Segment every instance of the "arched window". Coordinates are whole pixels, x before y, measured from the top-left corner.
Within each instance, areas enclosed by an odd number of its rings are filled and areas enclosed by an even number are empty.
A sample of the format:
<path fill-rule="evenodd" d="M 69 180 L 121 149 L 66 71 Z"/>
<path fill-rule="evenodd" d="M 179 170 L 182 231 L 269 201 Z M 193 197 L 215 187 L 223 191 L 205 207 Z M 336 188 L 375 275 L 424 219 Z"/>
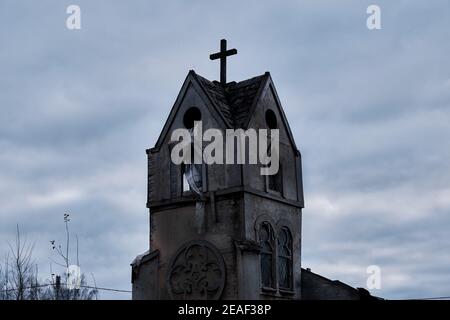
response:
<path fill-rule="evenodd" d="M 201 194 L 203 187 L 203 163 L 195 163 L 196 153 L 197 151 L 197 157 L 201 157 L 201 150 L 196 150 L 194 143 L 190 143 L 187 147 L 188 148 L 185 157 L 185 162 L 182 163 L 181 171 L 182 177 L 182 193 L 192 191 L 197 194 Z M 191 139 L 193 139 L 193 128 L 189 129 L 191 135 Z M 190 155 L 190 158 L 187 156 Z"/>
<path fill-rule="evenodd" d="M 275 288 L 274 256 L 275 248 L 275 239 L 273 229 L 271 225 L 267 222 L 262 222 L 259 232 L 259 243 L 261 247 L 260 257 L 261 275 L 261 283 L 263 288 Z"/>
<path fill-rule="evenodd" d="M 278 170 L 276 174 L 270 175 L 267 176 L 267 188 L 269 191 L 276 192 L 282 194 L 283 192 L 283 185 L 282 168 L 280 158 L 279 160 L 279 156 L 277 160 L 278 162 Z M 271 147 L 271 143 L 269 143 L 267 151 L 267 156 L 270 157 L 272 152 Z M 267 167 L 271 167 L 272 165 L 271 160 L 268 164 Z"/>
<path fill-rule="evenodd" d="M 186 168 L 186 166 L 183 162 L 181 165 L 181 170 L 182 180 L 181 178 L 182 184 L 182 193 L 186 192 L 191 190 L 187 177 Z"/>
<path fill-rule="evenodd" d="M 283 189 L 282 172 L 281 163 L 279 166 L 279 169 L 277 173 L 273 175 L 269 175 L 268 178 L 268 189 L 279 193 L 282 193 Z"/>
<path fill-rule="evenodd" d="M 183 117 L 183 122 L 184 126 L 188 129 L 190 129 L 194 128 L 195 121 L 201 121 L 202 117 L 201 115 L 201 111 L 198 108 L 194 107 L 190 107 L 185 113 Z"/>
<path fill-rule="evenodd" d="M 293 286 L 292 284 L 293 266 L 293 256 L 292 241 L 292 237 L 291 233 L 287 227 L 282 227 L 279 231 L 277 239 L 278 269 L 278 285 L 281 290 L 292 290 Z"/>

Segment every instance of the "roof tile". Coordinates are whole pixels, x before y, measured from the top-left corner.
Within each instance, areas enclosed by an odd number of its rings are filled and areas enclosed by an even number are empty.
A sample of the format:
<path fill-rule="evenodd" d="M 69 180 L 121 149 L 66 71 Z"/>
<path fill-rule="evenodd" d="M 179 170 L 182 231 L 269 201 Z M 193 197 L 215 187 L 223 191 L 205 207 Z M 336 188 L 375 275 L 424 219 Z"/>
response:
<path fill-rule="evenodd" d="M 197 78 L 211 99 L 217 110 L 222 116 L 229 126 L 239 128 L 244 126 L 249 116 L 250 116 L 251 108 L 265 77 L 269 76 L 266 74 L 239 82 L 232 82 L 227 84 L 225 88 L 216 81 L 212 82 L 196 74 Z"/>

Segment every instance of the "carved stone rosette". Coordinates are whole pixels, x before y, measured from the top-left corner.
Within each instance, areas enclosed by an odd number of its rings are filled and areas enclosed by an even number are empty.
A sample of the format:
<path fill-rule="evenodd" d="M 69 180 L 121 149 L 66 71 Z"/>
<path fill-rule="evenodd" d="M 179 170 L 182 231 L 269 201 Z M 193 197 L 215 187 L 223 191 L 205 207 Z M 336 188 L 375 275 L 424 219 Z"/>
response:
<path fill-rule="evenodd" d="M 216 300 L 220 298 L 225 285 L 225 264 L 222 256 L 215 246 L 207 241 L 201 240 L 189 242 L 183 245 L 174 255 L 169 266 L 167 277 L 167 284 L 170 295 L 172 299 L 207 300 Z"/>

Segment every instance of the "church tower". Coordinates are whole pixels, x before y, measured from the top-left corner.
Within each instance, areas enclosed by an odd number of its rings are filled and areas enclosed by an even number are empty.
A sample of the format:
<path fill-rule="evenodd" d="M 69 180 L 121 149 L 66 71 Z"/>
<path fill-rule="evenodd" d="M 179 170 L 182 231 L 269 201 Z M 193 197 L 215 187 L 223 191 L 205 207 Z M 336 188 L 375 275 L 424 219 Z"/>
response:
<path fill-rule="evenodd" d="M 234 49 L 226 50 L 226 41 L 222 39 L 220 52 L 209 57 L 221 61 L 221 82 L 207 80 L 191 70 L 188 74 L 155 146 L 147 150 L 148 162 L 148 192 L 147 205 L 150 217 L 149 251 L 136 257 L 132 264 L 133 299 L 301 299 L 301 229 L 303 198 L 301 155 L 295 144 L 290 128 L 269 73 L 239 82 L 226 82 L 226 57 L 238 52 Z M 175 129 L 188 129 L 192 131 L 195 121 L 201 121 L 201 130 L 216 129 L 222 132 L 224 139 L 229 137 L 228 129 L 279 130 L 279 171 L 273 175 L 261 175 L 262 164 L 239 163 L 229 164 L 176 164 L 170 159 L 175 143 L 170 140 Z M 209 142 L 203 142 L 203 149 Z"/>

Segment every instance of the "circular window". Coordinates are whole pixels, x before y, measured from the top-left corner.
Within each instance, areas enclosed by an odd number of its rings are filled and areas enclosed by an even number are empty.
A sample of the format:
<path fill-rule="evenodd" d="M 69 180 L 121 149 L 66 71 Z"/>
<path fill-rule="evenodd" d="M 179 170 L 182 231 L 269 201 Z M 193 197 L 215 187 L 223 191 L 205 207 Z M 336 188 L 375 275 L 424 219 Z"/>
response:
<path fill-rule="evenodd" d="M 198 240 L 185 243 L 173 256 L 169 265 L 166 281 L 171 298 L 178 300 L 184 299 L 191 300 L 218 300 L 221 296 L 225 285 L 226 275 L 226 269 L 223 257 L 217 248 L 212 244 L 204 240 Z"/>
<path fill-rule="evenodd" d="M 190 107 L 185 113 L 183 118 L 183 122 L 184 126 L 188 129 L 192 129 L 194 126 L 194 122 L 196 121 L 200 121 L 201 119 L 201 113 L 199 109 L 195 107 Z"/>
<path fill-rule="evenodd" d="M 265 118 L 267 126 L 271 129 L 276 129 L 277 127 L 277 119 L 275 114 L 273 110 L 269 109 L 268 109 L 265 114 Z"/>

